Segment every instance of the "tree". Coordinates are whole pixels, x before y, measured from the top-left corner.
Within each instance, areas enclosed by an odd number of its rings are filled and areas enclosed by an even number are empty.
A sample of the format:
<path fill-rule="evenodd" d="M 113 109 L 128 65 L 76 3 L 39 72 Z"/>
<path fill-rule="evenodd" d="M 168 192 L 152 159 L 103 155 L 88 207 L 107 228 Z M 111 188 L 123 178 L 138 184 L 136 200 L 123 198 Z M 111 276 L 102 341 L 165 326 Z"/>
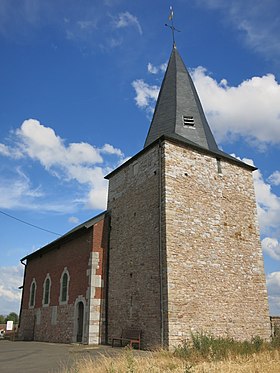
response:
<path fill-rule="evenodd" d="M 5 316 L 1 315 L 0 316 L 0 324 L 5 324 L 5 318 L 6 320 Z"/>
<path fill-rule="evenodd" d="M 18 315 L 14 312 L 12 312 L 5 318 L 5 322 L 9 321 L 13 321 L 15 325 L 16 324 L 17 324 L 19 319 Z"/>

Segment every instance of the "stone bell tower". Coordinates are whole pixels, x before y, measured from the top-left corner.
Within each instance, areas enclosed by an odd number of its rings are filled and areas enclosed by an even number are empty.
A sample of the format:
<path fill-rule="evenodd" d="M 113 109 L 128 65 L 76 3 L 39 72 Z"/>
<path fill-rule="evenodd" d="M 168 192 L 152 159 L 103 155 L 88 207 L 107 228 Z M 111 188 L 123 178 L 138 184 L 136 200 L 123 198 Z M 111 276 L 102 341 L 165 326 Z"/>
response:
<path fill-rule="evenodd" d="M 159 95 L 151 125 L 145 143 L 144 149 L 107 176 L 109 183 L 108 210 L 111 217 L 108 284 L 108 337 L 121 333 L 121 328 L 132 327 L 141 329 L 143 333 L 143 342 L 147 347 L 162 346 L 172 347 L 190 336 L 190 332 L 204 332 L 219 336 L 227 336 L 242 340 L 258 335 L 267 340 L 270 336 L 270 327 L 267 294 L 260 241 L 252 173 L 256 169 L 219 150 L 206 118 L 193 82 L 174 44 Z"/>

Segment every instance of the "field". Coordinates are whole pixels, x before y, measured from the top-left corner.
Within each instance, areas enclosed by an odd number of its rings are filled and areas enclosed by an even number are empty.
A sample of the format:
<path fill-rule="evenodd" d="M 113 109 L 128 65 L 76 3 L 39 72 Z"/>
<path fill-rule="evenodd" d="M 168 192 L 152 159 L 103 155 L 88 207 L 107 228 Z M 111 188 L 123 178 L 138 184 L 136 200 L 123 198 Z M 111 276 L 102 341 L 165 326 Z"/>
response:
<path fill-rule="evenodd" d="M 278 337 L 270 343 L 265 343 L 259 337 L 254 338 L 249 342 L 237 342 L 232 340 L 219 338 L 214 338 L 204 335 L 193 335 L 191 343 L 185 343 L 171 352 L 163 350 L 151 352 L 144 352 L 140 355 L 129 349 L 124 349 L 123 354 L 116 357 L 101 356 L 92 360 L 90 358 L 77 361 L 72 368 L 64 371 L 61 373 L 144 373 L 148 372 L 155 373 L 167 372 L 180 373 L 219 373 L 280 373 L 280 338 Z"/>

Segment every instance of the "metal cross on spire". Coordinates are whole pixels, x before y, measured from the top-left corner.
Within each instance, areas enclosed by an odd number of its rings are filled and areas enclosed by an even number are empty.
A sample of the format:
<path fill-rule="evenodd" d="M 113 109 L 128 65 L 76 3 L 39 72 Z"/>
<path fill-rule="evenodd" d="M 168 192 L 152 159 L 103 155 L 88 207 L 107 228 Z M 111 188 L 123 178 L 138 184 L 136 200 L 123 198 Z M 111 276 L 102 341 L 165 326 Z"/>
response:
<path fill-rule="evenodd" d="M 175 31 L 180 32 L 180 30 L 176 29 L 174 26 L 173 22 L 173 18 L 174 14 L 172 6 L 170 6 L 170 11 L 168 19 L 171 21 L 171 25 L 167 24 L 164 25 L 168 27 L 171 29 L 172 33 L 173 43 L 173 47 L 176 47 L 175 40 L 174 30 Z"/>

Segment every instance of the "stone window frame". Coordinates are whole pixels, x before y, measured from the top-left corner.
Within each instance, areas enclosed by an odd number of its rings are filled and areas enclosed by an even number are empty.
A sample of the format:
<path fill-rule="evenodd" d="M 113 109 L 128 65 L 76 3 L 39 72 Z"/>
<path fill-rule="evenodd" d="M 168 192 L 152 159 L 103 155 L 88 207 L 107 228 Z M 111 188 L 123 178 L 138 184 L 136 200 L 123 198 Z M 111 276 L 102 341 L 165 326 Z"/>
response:
<path fill-rule="evenodd" d="M 48 307 L 50 304 L 51 286 L 51 278 L 49 274 L 50 273 L 48 273 L 45 278 L 43 286 L 43 293 L 42 306 L 44 307 Z M 47 280 L 49 281 L 48 297 L 47 301 L 49 302 L 45 302 L 46 298 L 46 286 Z"/>
<path fill-rule="evenodd" d="M 67 267 L 65 267 L 61 275 L 60 280 L 60 288 L 59 303 L 60 305 L 67 304 L 68 304 L 69 296 L 69 291 L 70 275 L 68 270 Z M 63 293 L 64 288 L 63 279 L 66 274 L 67 276 L 67 282 L 66 295 L 66 299 L 64 300 L 62 299 Z"/>
<path fill-rule="evenodd" d="M 30 284 L 29 301 L 29 308 L 32 309 L 35 307 L 36 297 L 37 284 L 35 278 L 33 278 L 31 284 Z M 33 294 L 33 290 L 34 288 L 34 292 Z"/>

